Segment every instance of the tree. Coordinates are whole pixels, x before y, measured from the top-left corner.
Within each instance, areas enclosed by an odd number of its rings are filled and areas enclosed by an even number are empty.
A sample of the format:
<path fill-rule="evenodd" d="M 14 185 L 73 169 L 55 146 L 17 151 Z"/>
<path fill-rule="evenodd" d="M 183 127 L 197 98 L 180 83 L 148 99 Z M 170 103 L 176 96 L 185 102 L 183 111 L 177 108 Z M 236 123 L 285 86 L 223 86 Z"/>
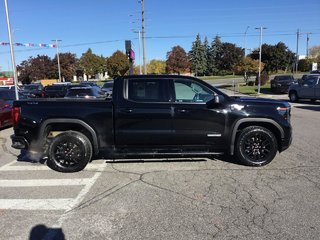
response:
<path fill-rule="evenodd" d="M 191 69 L 193 73 L 197 76 L 204 76 L 207 71 L 207 60 L 206 47 L 202 44 L 201 39 L 199 33 L 196 37 L 196 40 L 192 43 L 192 47 L 190 52 L 189 53 L 189 58 L 191 65 Z"/>
<path fill-rule="evenodd" d="M 126 54 L 122 53 L 121 51 L 117 50 L 117 51 L 113 53 L 111 57 L 109 57 L 106 61 L 106 63 L 108 74 L 110 77 L 123 76 L 128 72 L 129 68 L 129 62 L 127 57 Z"/>
<path fill-rule="evenodd" d="M 204 75 L 210 75 L 209 72 L 209 68 L 208 64 L 209 64 L 208 60 L 210 52 L 210 48 L 209 43 L 207 37 L 205 37 L 203 44 L 203 46 L 205 54 L 205 65 L 206 63 Z"/>
<path fill-rule="evenodd" d="M 314 46 L 309 49 L 309 56 L 312 58 L 317 58 L 319 57 L 320 59 L 320 45 L 316 45 L 318 46 Z"/>
<path fill-rule="evenodd" d="M 91 76 L 94 76 L 95 74 L 102 73 L 105 71 L 105 59 L 101 56 L 94 55 L 91 49 L 89 48 L 86 53 L 82 54 L 82 55 L 79 61 L 79 66 L 82 71 L 83 69 L 84 74 Z"/>
<path fill-rule="evenodd" d="M 76 55 L 69 52 L 70 53 L 60 53 L 59 56 L 60 65 L 61 73 L 61 78 L 69 81 L 72 80 L 74 75 L 76 75 L 76 65 L 78 61 L 78 60 L 76 57 Z M 55 57 L 53 60 L 53 65 L 55 69 L 55 71 L 54 78 L 58 79 L 59 77 L 58 73 L 58 69 L 57 56 L 55 56 Z"/>
<path fill-rule="evenodd" d="M 298 70 L 302 72 L 306 72 L 311 70 L 312 59 L 306 58 L 308 59 L 300 59 L 298 63 Z"/>
<path fill-rule="evenodd" d="M 219 67 L 219 72 L 222 74 L 228 74 L 233 73 L 235 65 L 244 58 L 244 50 L 241 48 L 236 46 L 235 44 L 229 43 L 225 42 L 227 43 L 222 43 L 221 50 L 221 57 L 218 65 Z"/>
<path fill-rule="evenodd" d="M 167 53 L 166 67 L 166 71 L 169 73 L 174 73 L 179 74 L 187 72 L 191 71 L 190 70 L 190 64 L 186 53 L 184 49 L 180 46 L 174 46 L 171 51 Z"/>
<path fill-rule="evenodd" d="M 21 64 L 17 66 L 17 71 L 19 72 L 19 76 L 18 78 L 22 83 L 27 84 L 32 83 L 32 82 L 37 80 L 54 78 L 55 76 L 55 70 L 53 66 L 53 62 L 48 56 L 44 55 L 38 55 L 35 58 L 31 57 L 27 60 L 24 60 Z"/>
<path fill-rule="evenodd" d="M 244 57 L 246 58 L 241 59 L 235 66 L 234 70 L 236 74 L 244 74 L 246 71 L 245 82 L 247 83 L 249 78 L 252 76 L 256 76 L 259 70 L 259 60 L 254 60 L 249 57 Z M 264 65 L 263 62 L 261 66 L 263 70 Z"/>
<path fill-rule="evenodd" d="M 220 61 L 222 54 L 222 43 L 219 36 L 216 36 L 212 42 L 207 55 L 207 69 L 208 75 L 216 75 L 219 73 L 219 69 Z"/>
<path fill-rule="evenodd" d="M 162 74 L 166 73 L 166 63 L 165 61 L 153 59 L 153 60 L 150 61 L 147 66 L 148 72 L 148 73 L 157 74 Z"/>
<path fill-rule="evenodd" d="M 288 48 L 284 43 L 280 42 L 275 45 L 271 45 L 265 44 L 262 45 L 262 55 L 261 59 L 265 64 L 264 70 L 268 72 L 276 72 L 280 70 L 284 71 L 288 71 L 291 67 L 293 63 L 295 60 L 295 54 L 291 51 Z M 256 60 L 259 59 L 259 49 L 257 49 L 252 52 L 254 53 L 250 54 L 251 58 Z"/>

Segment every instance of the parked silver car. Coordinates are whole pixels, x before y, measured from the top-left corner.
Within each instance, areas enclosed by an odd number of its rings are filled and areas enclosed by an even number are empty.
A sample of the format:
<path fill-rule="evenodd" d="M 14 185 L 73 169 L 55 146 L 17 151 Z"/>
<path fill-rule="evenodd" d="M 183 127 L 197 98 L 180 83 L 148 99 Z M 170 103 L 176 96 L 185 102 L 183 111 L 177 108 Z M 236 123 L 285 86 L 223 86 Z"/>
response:
<path fill-rule="evenodd" d="M 290 85 L 288 92 L 290 101 L 293 102 L 298 102 L 300 98 L 301 99 L 309 99 L 313 101 L 320 100 L 320 74 L 310 74 L 303 79 Z"/>

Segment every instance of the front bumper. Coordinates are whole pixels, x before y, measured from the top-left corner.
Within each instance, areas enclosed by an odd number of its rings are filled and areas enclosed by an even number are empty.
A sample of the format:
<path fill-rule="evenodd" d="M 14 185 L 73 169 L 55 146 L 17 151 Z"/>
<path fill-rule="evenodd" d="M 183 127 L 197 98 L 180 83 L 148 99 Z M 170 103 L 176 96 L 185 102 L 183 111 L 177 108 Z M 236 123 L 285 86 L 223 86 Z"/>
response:
<path fill-rule="evenodd" d="M 27 149 L 29 148 L 29 144 L 27 140 L 23 137 L 19 136 L 11 135 L 12 145 L 10 145 L 14 148 L 19 149 Z"/>

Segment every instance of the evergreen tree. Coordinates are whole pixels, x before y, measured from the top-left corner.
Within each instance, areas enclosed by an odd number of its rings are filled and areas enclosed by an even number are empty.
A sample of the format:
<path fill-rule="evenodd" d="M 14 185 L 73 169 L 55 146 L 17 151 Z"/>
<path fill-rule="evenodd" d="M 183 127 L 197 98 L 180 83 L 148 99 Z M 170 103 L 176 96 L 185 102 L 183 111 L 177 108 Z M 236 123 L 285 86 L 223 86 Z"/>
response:
<path fill-rule="evenodd" d="M 209 68 L 209 64 L 208 66 L 209 62 L 208 61 L 210 49 L 209 43 L 207 37 L 205 37 L 204 41 L 203 46 L 205 53 L 205 60 L 206 58 L 205 63 L 206 63 L 205 70 L 205 75 L 210 75 Z"/>
<path fill-rule="evenodd" d="M 189 53 L 189 57 L 191 64 L 191 69 L 193 73 L 197 76 L 203 76 L 205 73 L 207 68 L 207 64 L 206 53 L 204 46 L 201 41 L 200 35 L 198 34 L 195 41 L 192 43 L 192 47 L 190 52 Z"/>
<path fill-rule="evenodd" d="M 220 69 L 219 70 L 220 61 L 222 54 L 222 44 L 221 40 L 219 36 L 216 36 L 212 42 L 211 43 L 211 44 L 208 55 L 208 68 L 207 70 L 209 75 L 216 75 L 218 74 Z"/>

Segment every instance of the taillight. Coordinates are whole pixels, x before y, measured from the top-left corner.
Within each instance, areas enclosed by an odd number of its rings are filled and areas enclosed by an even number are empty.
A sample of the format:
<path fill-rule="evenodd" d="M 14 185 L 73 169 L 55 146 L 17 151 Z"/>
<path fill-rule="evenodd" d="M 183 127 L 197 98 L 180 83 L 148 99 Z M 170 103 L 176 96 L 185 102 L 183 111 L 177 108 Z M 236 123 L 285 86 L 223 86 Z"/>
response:
<path fill-rule="evenodd" d="M 288 121 L 290 121 L 291 109 L 290 107 L 278 107 L 277 109 L 280 115 L 282 115 L 284 118 L 285 119 Z"/>
<path fill-rule="evenodd" d="M 13 126 L 15 127 L 17 124 L 19 120 L 20 116 L 20 107 L 14 107 L 12 108 L 12 112 Z"/>

